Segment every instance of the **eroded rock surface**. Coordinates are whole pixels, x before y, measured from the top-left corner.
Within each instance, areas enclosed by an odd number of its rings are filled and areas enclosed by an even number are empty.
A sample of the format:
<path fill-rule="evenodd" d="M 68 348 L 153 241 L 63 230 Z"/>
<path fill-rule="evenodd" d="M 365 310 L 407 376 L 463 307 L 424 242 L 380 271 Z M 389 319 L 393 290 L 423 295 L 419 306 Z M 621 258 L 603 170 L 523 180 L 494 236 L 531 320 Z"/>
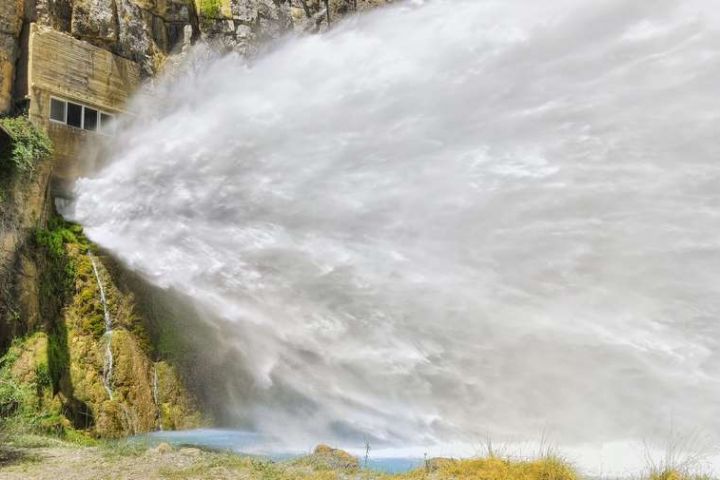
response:
<path fill-rule="evenodd" d="M 19 38 L 23 21 L 23 14 L 24 4 L 22 0 L 3 0 L 0 4 L 0 112 L 7 110 L 11 106 L 12 89 L 15 73 L 15 66 L 19 52 Z"/>

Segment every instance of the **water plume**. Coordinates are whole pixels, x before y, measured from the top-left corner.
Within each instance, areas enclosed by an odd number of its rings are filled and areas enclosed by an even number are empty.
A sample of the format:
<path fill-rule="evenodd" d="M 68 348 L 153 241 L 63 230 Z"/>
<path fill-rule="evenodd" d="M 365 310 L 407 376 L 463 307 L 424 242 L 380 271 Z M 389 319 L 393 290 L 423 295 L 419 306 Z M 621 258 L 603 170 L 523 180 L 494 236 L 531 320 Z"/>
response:
<path fill-rule="evenodd" d="M 216 335 L 197 339 L 221 367 L 223 405 L 241 421 L 267 433 L 324 439 L 341 436 L 383 442 L 473 441 L 487 437 L 524 438 L 544 431 L 561 443 L 651 438 L 669 427 L 720 431 L 720 162 L 719 120 L 720 20 L 713 1 L 624 1 L 439 0 L 408 3 L 350 19 L 327 34 L 288 39 L 250 65 L 233 56 L 198 55 L 186 68 L 133 105 L 136 116 L 119 129 L 103 169 L 77 182 L 75 203 L 65 213 L 83 224 L 89 237 L 153 283 L 192 300 Z"/>

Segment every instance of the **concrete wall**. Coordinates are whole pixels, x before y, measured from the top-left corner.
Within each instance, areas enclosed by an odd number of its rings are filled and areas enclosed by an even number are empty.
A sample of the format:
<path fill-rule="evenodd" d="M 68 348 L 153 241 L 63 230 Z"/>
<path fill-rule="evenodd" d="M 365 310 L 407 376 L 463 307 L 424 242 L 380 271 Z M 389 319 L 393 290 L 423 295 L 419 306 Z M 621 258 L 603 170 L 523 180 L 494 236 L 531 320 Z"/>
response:
<path fill-rule="evenodd" d="M 91 139 L 98 140 L 98 134 L 49 121 L 50 97 L 54 96 L 112 113 L 122 112 L 126 104 L 140 83 L 140 68 L 136 63 L 63 33 L 33 24 L 30 31 L 28 77 L 30 101 L 29 115 L 32 122 L 46 129 L 53 142 L 55 150 L 55 176 L 62 178 L 72 178 L 84 168 L 80 155 Z"/>

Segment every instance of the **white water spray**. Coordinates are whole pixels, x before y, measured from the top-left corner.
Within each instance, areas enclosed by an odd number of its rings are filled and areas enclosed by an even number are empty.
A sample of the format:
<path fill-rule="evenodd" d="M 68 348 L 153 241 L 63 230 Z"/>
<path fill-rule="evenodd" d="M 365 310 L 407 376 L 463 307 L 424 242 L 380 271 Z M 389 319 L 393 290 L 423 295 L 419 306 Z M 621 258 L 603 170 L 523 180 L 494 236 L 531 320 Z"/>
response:
<path fill-rule="evenodd" d="M 106 390 L 110 399 L 113 400 L 112 384 L 113 366 L 114 362 L 112 348 L 112 322 L 107 303 L 104 287 L 100 278 L 95 258 L 90 252 L 88 256 L 91 262 L 94 274 L 98 287 L 104 314 L 105 331 L 103 336 L 104 342 L 104 358 L 102 378 L 104 387 Z"/>
<path fill-rule="evenodd" d="M 199 64 L 165 84 L 165 90 L 134 105 L 138 120 L 118 132 L 107 167 L 79 184 L 71 216 L 85 225 L 88 236 L 158 285 L 176 289 L 205 310 L 206 320 L 223 333 L 204 349 L 222 359 L 227 407 L 265 432 L 328 440 L 331 435 L 397 444 L 530 437 L 544 431 L 560 444 L 656 438 L 670 429 L 706 429 L 712 437 L 720 431 L 720 155 L 719 118 L 720 24 L 715 3 L 710 1 L 440 0 L 382 10 L 347 22 L 326 35 L 292 39 L 249 67 L 232 56 Z"/>

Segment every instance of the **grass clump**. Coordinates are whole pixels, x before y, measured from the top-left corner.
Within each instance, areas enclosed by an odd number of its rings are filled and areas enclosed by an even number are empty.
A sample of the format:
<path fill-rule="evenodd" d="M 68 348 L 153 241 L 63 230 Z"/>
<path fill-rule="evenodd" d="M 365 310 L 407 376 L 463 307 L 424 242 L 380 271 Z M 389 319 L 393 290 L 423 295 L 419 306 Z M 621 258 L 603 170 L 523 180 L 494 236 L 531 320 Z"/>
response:
<path fill-rule="evenodd" d="M 198 4 L 200 16 L 206 18 L 221 18 L 221 0 L 198 0 Z"/>
<path fill-rule="evenodd" d="M 148 448 L 148 444 L 145 442 L 126 440 L 108 440 L 97 443 L 104 458 L 110 459 L 114 459 L 122 457 L 137 457 L 145 453 Z"/>
<path fill-rule="evenodd" d="M 63 433 L 60 439 L 65 442 L 75 445 L 89 447 L 93 446 L 97 446 L 101 444 L 98 440 L 81 431 L 77 430 L 73 428 L 65 428 Z"/>
<path fill-rule="evenodd" d="M 647 480 L 712 480 L 711 476 L 706 474 L 694 473 L 685 468 L 675 467 L 668 467 L 670 468 L 654 469 L 647 475 Z"/>
<path fill-rule="evenodd" d="M 44 448 L 63 446 L 66 444 L 61 439 L 45 435 L 29 434 L 18 434 L 11 437 L 7 443 L 16 448 L 23 448 L 27 449 Z"/>
<path fill-rule="evenodd" d="M 486 458 L 461 460 L 445 459 L 436 459 L 429 461 L 425 467 L 411 472 L 393 477 L 399 480 L 412 480 L 428 478 L 439 479 L 451 478 L 457 480 L 578 480 L 578 476 L 574 469 L 563 460 L 553 457 L 547 457 L 535 460 L 519 461 L 491 456 Z"/>
<path fill-rule="evenodd" d="M 212 453 L 206 452 L 201 459 L 191 466 L 184 468 L 164 468 L 159 471 L 162 477 L 169 480 L 190 480 L 212 478 L 224 479 L 237 478 L 249 478 L 260 480 L 333 480 L 346 478 L 341 471 L 316 470 L 286 463 L 280 463 L 260 458 L 241 456 L 231 453 Z M 379 478 L 376 474 L 371 478 Z"/>
<path fill-rule="evenodd" d="M 32 124 L 28 118 L 23 116 L 17 117 L 8 117 L 0 118 L 0 124 L 9 134 L 13 138 L 11 144 L 0 153 L 0 164 L 6 167 L 10 167 L 17 171 L 24 172 L 33 170 L 36 162 L 52 153 L 52 144 L 48 136 L 41 130 Z"/>

